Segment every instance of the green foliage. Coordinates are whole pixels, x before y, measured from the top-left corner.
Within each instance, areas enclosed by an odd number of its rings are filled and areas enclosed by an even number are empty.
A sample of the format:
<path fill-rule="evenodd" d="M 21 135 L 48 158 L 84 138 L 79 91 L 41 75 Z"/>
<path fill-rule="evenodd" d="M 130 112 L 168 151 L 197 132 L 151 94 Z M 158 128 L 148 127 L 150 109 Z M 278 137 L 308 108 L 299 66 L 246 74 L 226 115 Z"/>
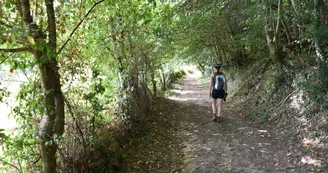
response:
<path fill-rule="evenodd" d="M 37 129 L 30 129 L 23 127 L 22 126 L 23 130 L 18 130 L 15 132 L 15 136 L 12 136 L 8 137 L 2 147 L 3 151 L 3 155 L 5 156 L 6 162 L 2 161 L 2 163 L 6 168 L 8 171 L 12 169 L 12 165 L 7 163 L 13 163 L 18 169 L 19 167 L 20 172 L 31 172 L 40 171 L 40 161 L 39 163 L 40 157 L 39 150 L 36 146 L 38 142 L 37 141 Z"/>
<path fill-rule="evenodd" d="M 326 108 L 328 101 L 328 96 L 325 90 L 327 69 L 325 61 L 328 57 L 325 48 L 328 30 L 319 20 L 321 13 L 317 4 L 310 0 L 299 2 L 294 5 L 282 0 L 280 13 L 276 8 L 278 1 L 213 1 L 209 0 L 199 1 L 180 1 L 126 0 L 122 1 L 108 0 L 98 4 L 88 17 L 84 19 L 85 13 L 99 1 L 92 0 L 80 1 L 74 0 L 70 1 L 58 0 L 55 7 L 58 46 L 57 51 L 69 39 L 67 46 L 57 55 L 58 67 L 61 77 L 62 88 L 66 102 L 66 127 L 67 133 L 63 136 L 54 137 L 52 141 L 59 145 L 60 154 L 66 153 L 68 157 L 60 157 L 58 165 L 63 172 L 84 165 L 84 172 L 102 172 L 117 169 L 119 161 L 127 157 L 121 145 L 114 139 L 113 134 L 107 135 L 108 127 L 127 128 L 147 117 L 151 104 L 150 95 L 156 96 L 158 88 L 165 90 L 185 74 L 178 68 L 182 63 L 195 64 L 205 76 L 214 63 L 221 62 L 227 72 L 227 78 L 233 80 L 238 75 L 242 76 L 246 82 L 237 81 L 235 86 L 238 90 L 235 94 L 247 95 L 253 87 L 256 107 L 263 102 L 277 102 L 281 97 L 282 90 L 288 87 L 304 90 L 308 95 L 308 102 L 305 106 L 317 103 Z M 23 84 L 16 100 L 17 104 L 13 109 L 13 116 L 20 125 L 14 136 L 10 136 L 4 143 L 4 154 L 9 163 L 13 162 L 21 171 L 38 172 L 40 167 L 38 148 L 33 146 L 38 144 L 37 128 L 43 112 L 48 105 L 43 104 L 44 93 L 42 93 L 40 79 L 37 78 Z M 8 0 L 0 5 L 0 49 L 9 49 L 23 47 L 32 48 L 44 52 L 48 51 L 47 43 L 34 38 L 22 23 L 17 8 L 13 1 Z M 35 60 L 30 53 L 19 53 L 11 54 L 1 51 L 1 61 L 20 73 L 31 75 L 37 74 L 35 66 L 49 60 L 52 56 L 45 55 Z M 30 1 L 32 14 L 41 32 L 48 28 L 46 18 L 44 2 Z M 257 121 L 262 122 L 268 120 L 269 116 L 265 110 L 251 110 L 248 116 Z M 6 90 L 0 88 L 0 101 L 9 94 Z M 318 49 L 323 55 L 323 61 L 316 62 Z M 83 19 L 81 26 L 76 27 Z M 119 124 L 130 124 L 123 127 Z"/>
<path fill-rule="evenodd" d="M 4 102 L 4 98 L 8 97 L 10 93 L 4 88 L 0 88 L 0 102 Z"/>
<path fill-rule="evenodd" d="M 12 115 L 15 119 L 20 125 L 20 127 L 13 129 L 12 136 L 8 136 L 3 145 L 3 155 L 5 156 L 6 162 L 3 162 L 3 163 L 8 169 L 12 167 L 8 162 L 13 163 L 19 168 L 21 172 L 31 172 L 39 170 L 40 163 L 38 162 L 40 159 L 39 149 L 35 147 L 38 143 L 38 125 L 40 121 L 41 113 L 44 109 L 44 105 L 40 104 L 42 99 L 41 85 L 36 81 L 32 83 L 25 83 L 21 84 L 21 89 L 17 95 L 17 100 L 18 104 L 14 109 L 13 107 Z"/>
<path fill-rule="evenodd" d="M 5 129 L 0 129 L 0 138 L 1 140 L 6 139 L 9 137 L 4 133 Z"/>
<path fill-rule="evenodd" d="M 93 170 L 101 172 L 115 169 L 109 165 L 115 165 L 117 160 L 127 157 L 120 147 L 111 147 L 109 151 L 107 144 L 111 146 L 116 141 L 111 141 L 112 136 L 104 136 L 105 132 L 104 127 L 117 125 L 135 117 L 144 117 L 137 114 L 145 113 L 139 109 L 149 110 L 150 102 L 148 84 L 156 88 L 162 75 L 160 69 L 165 66 L 167 71 L 173 69 L 168 66 L 174 56 L 174 48 L 171 44 L 172 26 L 175 20 L 173 12 L 174 3 L 143 0 L 139 1 L 130 0 L 124 1 L 105 1 L 97 6 L 86 19 L 82 17 L 97 1 L 66 1 L 58 0 L 55 5 L 57 28 L 56 28 L 58 44 L 57 51 L 68 38 L 68 44 L 57 56 L 58 66 L 61 77 L 61 82 L 66 104 L 66 127 L 67 133 L 63 136 L 53 137 L 49 144 L 54 143 L 58 144 L 60 154 L 63 149 L 67 157 L 60 157 L 58 164 L 60 170 L 67 170 L 65 165 L 72 165 L 72 161 L 75 157 L 81 159 L 81 163 L 75 160 L 73 163 L 90 166 L 86 166 L 84 171 L 89 172 Z M 20 158 L 18 162 L 13 164 L 24 172 L 33 167 L 32 172 L 36 172 L 40 166 L 37 157 L 39 153 L 37 146 L 33 148 L 33 157 L 23 157 L 27 152 L 27 148 L 38 144 L 38 125 L 44 109 L 48 106 L 43 104 L 43 95 L 40 84 L 39 78 L 23 85 L 17 97 L 18 104 L 13 110 L 13 116 L 21 126 L 15 135 L 6 141 L 4 153 L 6 160 L 11 162 L 15 157 Z M 0 35 L 1 48 L 15 48 L 21 46 L 27 46 L 43 52 L 47 50 L 47 43 L 38 40 L 29 35 L 25 27 L 21 25 L 17 7 L 12 1 L 6 1 L 5 7 L 1 5 L 1 12 L 0 27 L 3 32 Z M 12 54 L 5 62 L 15 69 L 20 69 L 32 75 L 37 74 L 34 69 L 35 65 L 48 61 L 50 56 L 45 55 L 38 59 L 32 58 L 31 54 L 23 53 Z M 30 1 L 31 11 L 40 30 L 45 31 L 47 27 L 47 18 L 44 13 L 46 9 L 43 3 L 39 4 Z M 166 86 L 178 78 L 177 74 L 167 72 L 165 76 Z M 102 154 L 103 162 L 98 161 L 98 154 Z M 84 20 L 79 28 L 75 28 L 82 18 Z M 5 26 L 18 23 L 14 27 Z M 90 154 L 91 158 L 85 158 L 86 154 Z M 71 35 L 73 29 L 77 29 L 75 33 Z M 106 164 L 102 168 L 98 166 Z M 93 154 L 91 150 L 97 151 Z M 14 145 L 16 141 L 19 145 Z M 101 140 L 104 137 L 106 141 Z"/>

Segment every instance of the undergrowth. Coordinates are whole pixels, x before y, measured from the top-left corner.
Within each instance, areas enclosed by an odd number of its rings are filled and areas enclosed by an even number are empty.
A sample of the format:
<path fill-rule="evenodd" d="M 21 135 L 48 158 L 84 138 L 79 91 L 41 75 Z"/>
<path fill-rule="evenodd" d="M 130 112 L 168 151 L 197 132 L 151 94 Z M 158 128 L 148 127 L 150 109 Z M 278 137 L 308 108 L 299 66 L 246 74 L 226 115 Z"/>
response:
<path fill-rule="evenodd" d="M 308 66 L 304 65 L 300 68 L 291 63 L 283 65 L 274 63 L 268 59 L 263 59 L 262 61 L 258 61 L 242 70 L 230 72 L 228 78 L 229 94 L 231 102 L 233 108 L 242 113 L 243 117 L 250 119 L 259 124 L 269 124 L 277 132 L 284 135 L 286 139 L 295 139 L 297 144 L 302 147 L 304 152 L 317 160 L 319 166 L 324 164 L 327 155 L 321 154 L 327 152 L 328 144 L 328 111 L 326 103 L 328 102 L 327 95 L 320 91 L 320 83 L 312 66 Z"/>

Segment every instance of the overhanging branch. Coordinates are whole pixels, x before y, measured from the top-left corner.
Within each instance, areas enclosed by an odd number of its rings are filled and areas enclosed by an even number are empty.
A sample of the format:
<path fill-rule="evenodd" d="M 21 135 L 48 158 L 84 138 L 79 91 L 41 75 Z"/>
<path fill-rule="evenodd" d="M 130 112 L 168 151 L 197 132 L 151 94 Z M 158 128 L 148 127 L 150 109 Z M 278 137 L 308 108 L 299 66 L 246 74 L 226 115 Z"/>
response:
<path fill-rule="evenodd" d="M 31 50 L 27 47 L 23 47 L 21 48 L 16 48 L 6 49 L 0 48 L 0 52 L 3 52 L 10 53 L 7 57 L 0 62 L 0 65 L 4 63 L 7 59 L 9 59 L 12 54 L 14 53 L 21 52 L 26 52 Z"/>
<path fill-rule="evenodd" d="M 30 50 L 31 49 L 27 47 L 24 47 L 20 48 L 10 48 L 6 49 L 0 48 L 0 52 L 10 52 L 14 53 L 21 52 L 25 52 Z"/>
<path fill-rule="evenodd" d="M 63 45 L 59 50 L 57 53 L 58 56 L 63 49 L 64 49 L 67 44 L 71 39 L 71 38 L 80 25 L 81 25 L 88 16 L 93 9 L 99 4 L 105 1 L 103 0 L 99 0 L 101 1 L 96 2 L 89 10 L 87 13 L 77 25 L 73 30 L 69 36 L 69 37 Z"/>

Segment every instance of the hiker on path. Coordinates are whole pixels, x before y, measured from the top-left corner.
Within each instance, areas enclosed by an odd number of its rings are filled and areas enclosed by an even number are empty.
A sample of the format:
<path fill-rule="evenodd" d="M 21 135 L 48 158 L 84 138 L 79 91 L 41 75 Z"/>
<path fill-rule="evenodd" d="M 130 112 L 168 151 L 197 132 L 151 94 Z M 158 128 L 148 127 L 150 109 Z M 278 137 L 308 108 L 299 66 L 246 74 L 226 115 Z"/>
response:
<path fill-rule="evenodd" d="M 209 94 L 210 98 L 213 98 L 212 103 L 212 110 L 213 116 L 212 121 L 216 121 L 221 119 L 222 105 L 227 95 L 227 88 L 226 79 L 224 75 L 220 70 L 221 66 L 221 64 L 217 64 L 214 66 L 217 72 L 212 73 L 211 77 L 210 86 L 210 90 Z M 216 110 L 217 107 L 217 112 Z"/>

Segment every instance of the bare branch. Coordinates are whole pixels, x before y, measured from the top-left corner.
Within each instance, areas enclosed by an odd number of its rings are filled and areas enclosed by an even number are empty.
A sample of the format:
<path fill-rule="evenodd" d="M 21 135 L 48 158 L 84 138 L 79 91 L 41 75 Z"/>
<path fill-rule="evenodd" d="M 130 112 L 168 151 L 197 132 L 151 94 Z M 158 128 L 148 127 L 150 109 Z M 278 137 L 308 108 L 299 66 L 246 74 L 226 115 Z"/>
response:
<path fill-rule="evenodd" d="M 12 48 L 4 49 L 0 48 L 0 52 L 13 52 L 11 53 L 23 52 L 30 51 L 30 48 L 26 47 L 21 47 L 23 48 Z"/>
<path fill-rule="evenodd" d="M 21 170 L 16 166 L 4 160 L 4 158 L 0 158 L 0 162 L 1 162 L 10 166 L 14 168 L 20 173 L 22 173 L 22 170 Z"/>
<path fill-rule="evenodd" d="M 81 25 L 90 13 L 97 5 L 105 1 L 103 0 L 99 0 L 101 1 L 96 2 L 89 10 L 87 13 L 78 24 L 74 29 L 69 36 L 69 37 L 63 45 L 59 50 L 57 54 L 57 55 L 61 53 L 60 52 L 64 49 L 67 44 L 71 39 L 71 38 L 80 25 Z"/>
<path fill-rule="evenodd" d="M 65 98 L 64 99 L 65 103 L 68 109 L 68 110 L 72 117 L 74 122 L 75 122 L 75 124 L 81 137 L 84 151 L 83 155 L 84 154 L 85 156 L 86 152 L 86 142 L 84 136 L 84 134 L 79 125 L 78 122 L 75 117 L 73 111 L 72 107 L 69 101 Z"/>
<path fill-rule="evenodd" d="M 8 58 L 9 60 L 9 58 L 12 54 L 13 53 L 10 54 L 4 59 L 0 62 L 0 65 L 4 63 Z"/>

